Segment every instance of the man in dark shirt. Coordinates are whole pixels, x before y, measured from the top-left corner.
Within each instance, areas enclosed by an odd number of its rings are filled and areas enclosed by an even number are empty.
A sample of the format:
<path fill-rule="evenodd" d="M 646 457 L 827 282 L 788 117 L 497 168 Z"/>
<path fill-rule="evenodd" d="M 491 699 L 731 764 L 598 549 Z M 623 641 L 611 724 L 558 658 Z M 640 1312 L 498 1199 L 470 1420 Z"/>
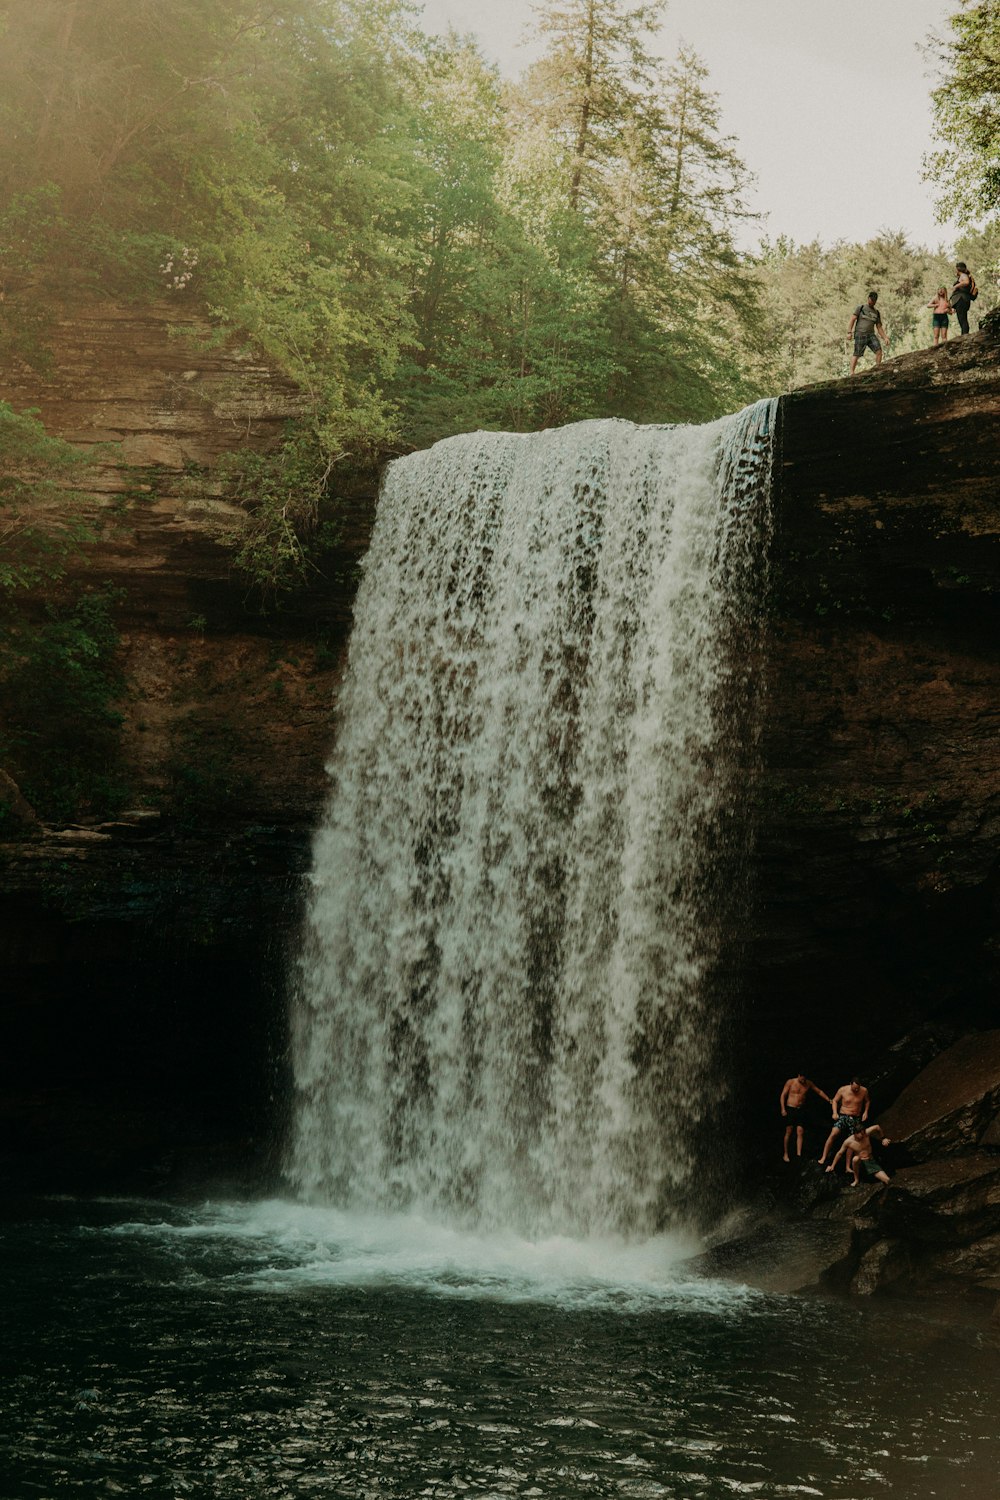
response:
<path fill-rule="evenodd" d="M 889 338 L 883 327 L 880 312 L 876 305 L 878 297 L 877 291 L 871 291 L 868 296 L 867 303 L 859 306 L 853 314 L 848 332 L 849 340 L 853 334 L 853 352 L 850 364 L 850 375 L 854 375 L 858 361 L 863 355 L 866 349 L 871 349 L 875 354 L 876 367 L 881 364 L 883 356 L 883 342 L 887 350 L 889 346 Z"/>

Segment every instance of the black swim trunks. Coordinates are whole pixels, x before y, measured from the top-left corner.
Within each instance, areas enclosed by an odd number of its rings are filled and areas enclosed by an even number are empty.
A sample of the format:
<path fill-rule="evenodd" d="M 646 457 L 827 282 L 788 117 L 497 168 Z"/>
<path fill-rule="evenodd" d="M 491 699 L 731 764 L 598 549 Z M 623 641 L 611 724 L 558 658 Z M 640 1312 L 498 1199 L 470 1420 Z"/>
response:
<path fill-rule="evenodd" d="M 802 1114 L 802 1106 L 796 1106 L 786 1105 L 786 1111 L 789 1122 L 795 1123 Z"/>
<path fill-rule="evenodd" d="M 875 1180 L 879 1172 L 883 1170 L 880 1164 L 874 1157 L 863 1161 L 860 1164 L 867 1178 L 871 1180 Z"/>

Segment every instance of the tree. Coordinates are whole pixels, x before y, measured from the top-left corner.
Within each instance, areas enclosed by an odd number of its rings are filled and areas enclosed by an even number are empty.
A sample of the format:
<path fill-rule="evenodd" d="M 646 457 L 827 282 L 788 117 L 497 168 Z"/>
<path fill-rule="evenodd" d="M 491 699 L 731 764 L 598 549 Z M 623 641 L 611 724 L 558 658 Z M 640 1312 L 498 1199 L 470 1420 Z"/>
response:
<path fill-rule="evenodd" d="M 963 225 L 995 213 L 1000 205 L 1000 0 L 962 0 L 962 9 L 950 17 L 947 35 L 931 37 L 927 50 L 942 81 L 933 92 L 935 134 L 940 144 L 925 160 L 927 175 L 941 187 L 940 209 L 942 217 L 956 216 Z"/>
<path fill-rule="evenodd" d="M 560 154 L 564 204 L 579 223 L 571 242 L 577 267 L 596 292 L 607 337 L 608 381 L 593 414 L 628 415 L 640 420 L 697 419 L 715 415 L 758 395 L 768 382 L 754 269 L 735 247 L 734 227 L 746 213 L 744 197 L 749 177 L 731 139 L 721 135 L 718 100 L 707 87 L 707 70 L 694 52 L 683 47 L 673 65 L 665 69 L 652 53 L 660 6 L 628 6 L 625 0 L 555 0 L 540 10 L 539 33 L 550 40 L 547 52 L 529 72 L 524 87 L 528 130 L 547 129 Z"/>
<path fill-rule="evenodd" d="M 347 469 L 469 427 L 532 427 L 609 414 L 656 421 L 709 418 L 765 390 L 755 269 L 734 244 L 747 179 L 699 60 L 687 50 L 665 71 L 653 54 L 660 4 L 612 0 L 546 0 L 538 15 L 547 53 L 517 86 L 505 86 L 468 39 L 429 40 L 415 29 L 405 0 L 0 0 L 0 275 L 11 287 L 31 285 L 39 309 L 91 282 L 106 295 L 188 301 L 243 335 L 295 378 L 303 393 L 302 419 L 273 463 L 237 458 L 230 469 L 248 518 L 232 539 L 240 565 L 269 597 L 306 575 Z M 44 326 L 22 315 L 23 297 L 0 305 L 0 349 L 9 358 L 44 364 Z"/>
<path fill-rule="evenodd" d="M 562 137 L 568 161 L 568 202 L 574 210 L 588 200 L 588 178 L 617 158 L 622 123 L 642 110 L 652 88 L 657 66 L 647 44 L 658 28 L 664 0 L 631 6 L 627 0 L 549 0 L 535 7 L 539 35 L 549 38 L 546 54 L 531 72 L 532 91 L 543 101 L 548 126 Z"/>

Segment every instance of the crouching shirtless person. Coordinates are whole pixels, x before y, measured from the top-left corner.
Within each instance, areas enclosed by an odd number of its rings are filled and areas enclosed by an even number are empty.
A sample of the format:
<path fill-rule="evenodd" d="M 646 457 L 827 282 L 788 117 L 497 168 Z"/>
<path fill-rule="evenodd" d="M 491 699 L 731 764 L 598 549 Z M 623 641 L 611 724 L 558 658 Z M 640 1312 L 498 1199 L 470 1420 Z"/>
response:
<path fill-rule="evenodd" d="M 825 1165 L 830 1150 L 836 1140 L 842 1139 L 853 1132 L 855 1125 L 867 1122 L 870 1105 L 870 1097 L 867 1089 L 855 1077 L 850 1083 L 840 1087 L 831 1102 L 834 1123 L 819 1159 L 819 1164 Z"/>
<path fill-rule="evenodd" d="M 842 1156 L 847 1153 L 846 1167 L 853 1175 L 852 1187 L 858 1187 L 860 1179 L 860 1172 L 864 1173 L 867 1182 L 877 1181 L 888 1185 L 890 1178 L 873 1154 L 873 1137 L 878 1137 L 883 1146 L 891 1144 L 889 1138 L 884 1136 L 879 1124 L 866 1127 L 859 1123 L 854 1131 L 842 1145 L 826 1170 L 829 1174 L 834 1171 Z"/>
<path fill-rule="evenodd" d="M 782 1117 L 788 1120 L 784 1134 L 783 1161 L 790 1161 L 789 1150 L 793 1128 L 796 1132 L 796 1153 L 800 1158 L 803 1150 L 804 1130 L 802 1119 L 802 1112 L 805 1101 L 810 1091 L 815 1092 L 829 1104 L 831 1098 L 802 1073 L 786 1080 L 781 1094 L 780 1105 Z"/>

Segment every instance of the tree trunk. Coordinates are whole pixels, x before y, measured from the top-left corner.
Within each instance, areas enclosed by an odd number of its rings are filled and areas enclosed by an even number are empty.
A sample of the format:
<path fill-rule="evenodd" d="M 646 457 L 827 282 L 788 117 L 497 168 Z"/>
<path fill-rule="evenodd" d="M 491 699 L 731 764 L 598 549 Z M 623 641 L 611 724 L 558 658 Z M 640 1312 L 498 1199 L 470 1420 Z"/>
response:
<path fill-rule="evenodd" d="M 594 57 L 594 32 L 595 28 L 594 5 L 592 0 L 588 7 L 587 31 L 583 75 L 583 93 L 578 131 L 574 148 L 574 165 L 571 181 L 569 202 L 572 209 L 576 210 L 578 206 L 589 137 L 589 126 L 592 104 Z"/>
<path fill-rule="evenodd" d="M 66 7 L 53 51 L 53 61 L 52 72 L 36 143 L 36 159 L 40 169 L 44 168 L 53 134 L 57 99 L 63 91 L 66 79 L 68 54 L 78 14 L 79 0 L 66 0 Z"/>

